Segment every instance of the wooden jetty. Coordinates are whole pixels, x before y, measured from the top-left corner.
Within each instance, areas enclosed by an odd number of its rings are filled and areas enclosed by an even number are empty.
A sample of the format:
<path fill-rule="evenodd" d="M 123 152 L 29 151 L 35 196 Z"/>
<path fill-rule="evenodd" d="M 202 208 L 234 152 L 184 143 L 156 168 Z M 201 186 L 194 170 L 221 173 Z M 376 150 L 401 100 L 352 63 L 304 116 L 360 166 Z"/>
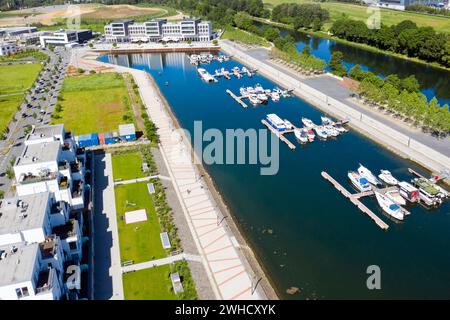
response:
<path fill-rule="evenodd" d="M 288 140 L 284 135 L 285 133 L 289 133 L 293 132 L 293 130 L 289 130 L 281 132 L 280 132 L 275 129 L 264 119 L 262 119 L 261 122 L 274 134 L 282 141 L 286 143 L 290 149 L 294 150 L 296 147 L 293 143 Z"/>
<path fill-rule="evenodd" d="M 368 215 L 381 229 L 385 230 L 389 228 L 389 225 L 387 224 L 359 200 L 359 198 L 366 196 L 372 195 L 374 191 L 369 191 L 353 194 L 351 193 L 340 184 L 326 172 L 322 171 L 321 173 L 322 177 L 328 181 L 339 191 L 364 213 Z"/>
<path fill-rule="evenodd" d="M 226 90 L 226 91 L 233 99 L 239 103 L 242 107 L 246 108 L 249 106 L 244 102 L 242 101 L 242 97 L 236 96 L 231 90 L 227 89 Z"/>

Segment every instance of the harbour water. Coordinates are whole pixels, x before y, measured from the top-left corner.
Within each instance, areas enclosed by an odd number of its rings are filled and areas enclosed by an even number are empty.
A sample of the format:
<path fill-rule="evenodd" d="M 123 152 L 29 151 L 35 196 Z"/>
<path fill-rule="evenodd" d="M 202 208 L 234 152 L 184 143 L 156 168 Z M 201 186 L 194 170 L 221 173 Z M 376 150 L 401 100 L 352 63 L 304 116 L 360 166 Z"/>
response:
<path fill-rule="evenodd" d="M 368 70 L 376 74 L 381 77 L 385 77 L 391 74 L 396 74 L 402 78 L 410 75 L 414 75 L 421 85 L 421 91 L 430 99 L 436 97 L 441 105 L 447 104 L 450 105 L 450 71 L 445 70 L 419 63 L 384 54 L 369 51 L 353 46 L 327 39 L 308 35 L 304 33 L 281 29 L 281 34 L 284 36 L 290 34 L 295 38 L 298 51 L 301 51 L 306 45 L 310 46 L 312 54 L 328 63 L 330 59 L 332 52 L 340 50 L 343 54 L 343 65 L 349 70 L 358 63 L 364 70 Z M 262 26 L 259 22 L 256 26 Z"/>
<path fill-rule="evenodd" d="M 407 171 L 408 166 L 425 173 L 412 162 L 403 159 L 352 130 L 346 134 L 325 142 L 319 140 L 301 147 L 291 134 L 288 138 L 298 146 L 294 151 L 280 142 L 280 170 L 274 176 L 261 176 L 258 165 L 226 165 L 214 164 L 205 166 L 235 217 L 237 223 L 261 262 L 279 295 L 284 299 L 313 299 L 352 298 L 363 299 L 450 298 L 450 249 L 450 200 L 437 209 L 429 210 L 417 205 L 407 208 L 411 213 L 403 223 L 395 223 L 382 213 L 373 198 L 363 199 L 365 204 L 390 225 L 386 232 L 380 229 L 321 177 L 320 172 L 325 170 L 350 190 L 346 175 L 348 170 L 355 170 L 360 162 L 377 174 L 380 169 L 389 169 L 398 179 L 407 180 L 413 178 Z M 274 88 L 275 84 L 259 75 L 230 80 L 220 79 L 218 83 L 208 84 L 202 81 L 184 53 L 104 55 L 99 60 L 148 71 L 153 76 L 183 127 L 193 133 L 194 120 L 201 120 L 204 129 L 216 128 L 224 132 L 226 128 L 262 129 L 261 120 L 269 113 L 275 113 L 299 126 L 301 117 L 309 117 L 318 124 L 321 112 L 299 98 L 280 99 L 278 103 L 244 109 L 226 93 L 227 88 L 238 94 L 240 86 L 260 84 L 266 88 Z M 381 267 L 381 290 L 367 290 L 367 268 L 370 264 Z M 216 62 L 201 66 L 211 72 L 220 67 L 230 69 L 241 64 L 231 60 L 220 64 Z M 291 296 L 285 290 L 292 286 L 301 288 L 301 293 Z"/>

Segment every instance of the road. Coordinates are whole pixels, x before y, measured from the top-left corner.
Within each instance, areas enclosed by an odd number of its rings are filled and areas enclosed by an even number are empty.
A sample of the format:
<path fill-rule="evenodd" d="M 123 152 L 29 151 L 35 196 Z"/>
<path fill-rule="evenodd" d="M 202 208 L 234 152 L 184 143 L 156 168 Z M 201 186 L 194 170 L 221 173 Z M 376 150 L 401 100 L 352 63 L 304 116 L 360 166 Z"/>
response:
<path fill-rule="evenodd" d="M 54 110 L 66 71 L 70 58 L 70 51 L 62 47 L 56 47 L 53 52 L 47 49 L 41 49 L 50 56 L 50 60 L 41 72 L 34 84 L 31 90 L 27 93 L 25 101 L 13 117 L 18 121 L 12 121 L 9 126 L 10 130 L 8 136 L 5 140 L 0 141 L 0 150 L 8 150 L 0 155 L 0 190 L 4 191 L 6 196 L 12 195 L 11 187 L 12 181 L 6 177 L 6 171 L 13 161 L 22 153 L 24 146 L 23 142 L 26 136 L 26 129 L 28 126 L 35 125 L 49 124 L 51 119 L 50 116 Z"/>

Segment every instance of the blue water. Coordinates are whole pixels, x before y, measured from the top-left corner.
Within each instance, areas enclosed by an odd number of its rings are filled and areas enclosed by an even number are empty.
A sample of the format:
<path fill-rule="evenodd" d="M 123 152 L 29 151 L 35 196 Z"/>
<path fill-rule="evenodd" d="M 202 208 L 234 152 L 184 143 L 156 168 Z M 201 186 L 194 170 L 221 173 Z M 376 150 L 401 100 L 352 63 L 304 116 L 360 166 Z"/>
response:
<path fill-rule="evenodd" d="M 312 54 L 328 63 L 330 59 L 332 52 L 340 50 L 343 54 L 343 65 L 349 70 L 358 63 L 364 70 L 368 70 L 383 78 L 391 74 L 396 74 L 402 78 L 413 74 L 418 80 L 421 85 L 421 90 L 429 100 L 436 97 L 441 105 L 447 104 L 450 105 L 450 71 L 440 69 L 384 54 L 372 52 L 324 38 L 307 35 L 303 33 L 286 30 L 282 30 L 281 35 L 291 34 L 295 37 L 298 50 L 301 51 L 306 45 L 310 46 Z"/>
<path fill-rule="evenodd" d="M 384 232 L 371 220 L 363 214 L 321 177 L 320 172 L 324 169 L 350 190 L 346 174 L 362 163 L 377 174 L 381 168 L 389 169 L 398 179 L 409 180 L 408 166 L 424 172 L 412 162 L 404 160 L 352 130 L 347 134 L 326 142 L 319 141 L 303 146 L 298 145 L 295 151 L 280 143 L 280 170 L 275 176 L 261 176 L 257 165 L 207 165 L 206 168 L 213 178 L 242 231 L 262 263 L 280 296 L 285 299 L 349 299 L 450 298 L 450 231 L 450 205 L 448 201 L 438 209 L 428 210 L 418 205 L 407 208 L 412 212 L 402 224 L 394 222 L 384 215 L 371 198 L 363 201 L 391 227 Z M 268 88 L 273 88 L 276 84 L 258 75 L 253 78 L 222 80 L 215 84 L 208 84 L 201 81 L 183 53 L 143 54 L 113 56 L 102 56 L 100 60 L 148 71 L 152 74 L 183 127 L 192 132 L 194 120 L 202 120 L 203 128 L 217 128 L 223 132 L 228 128 L 264 128 L 260 121 L 269 113 L 275 113 L 299 126 L 302 115 L 319 123 L 321 112 L 299 98 L 281 99 L 279 103 L 270 102 L 265 106 L 243 109 L 224 92 L 229 89 L 236 93 L 242 85 L 247 86 L 259 83 Z M 381 269 L 381 290 L 368 290 L 366 286 L 366 270 L 369 265 L 378 265 Z M 222 64 L 215 62 L 205 68 L 211 71 L 222 66 L 230 69 L 239 63 L 230 61 Z M 301 293 L 294 296 L 286 294 L 286 289 L 292 286 L 301 288 Z"/>

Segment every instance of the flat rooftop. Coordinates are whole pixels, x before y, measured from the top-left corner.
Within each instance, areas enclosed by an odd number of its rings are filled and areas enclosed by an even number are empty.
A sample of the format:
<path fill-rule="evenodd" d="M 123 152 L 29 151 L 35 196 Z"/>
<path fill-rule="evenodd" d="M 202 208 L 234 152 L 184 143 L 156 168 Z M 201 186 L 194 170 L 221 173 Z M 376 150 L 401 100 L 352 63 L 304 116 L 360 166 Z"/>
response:
<path fill-rule="evenodd" d="M 57 160 L 59 150 L 61 146 L 60 142 L 56 141 L 50 142 L 45 142 L 37 144 L 26 145 L 22 154 L 17 160 L 15 165 L 17 166 L 41 163 L 46 162 L 53 161 Z"/>
<path fill-rule="evenodd" d="M 50 200 L 50 193 L 48 192 L 41 193 L 32 195 L 8 198 L 0 200 L 0 234 L 17 233 L 20 231 L 38 228 L 43 226 L 45 219 L 46 209 Z"/>
<path fill-rule="evenodd" d="M 2 252 L 6 254 L 0 261 L 0 286 L 28 281 L 32 279 L 35 262 L 38 256 L 39 244 L 35 243 L 28 245 L 20 244 L 16 244 L 14 252 L 12 252 L 13 245 L 3 246 L 0 247 L 0 257 Z"/>
<path fill-rule="evenodd" d="M 54 137 L 58 135 L 62 136 L 64 139 L 64 124 L 55 124 L 57 125 L 52 125 L 35 127 L 28 136 L 27 140 L 33 141 L 31 140 L 37 140 L 45 138 Z"/>

